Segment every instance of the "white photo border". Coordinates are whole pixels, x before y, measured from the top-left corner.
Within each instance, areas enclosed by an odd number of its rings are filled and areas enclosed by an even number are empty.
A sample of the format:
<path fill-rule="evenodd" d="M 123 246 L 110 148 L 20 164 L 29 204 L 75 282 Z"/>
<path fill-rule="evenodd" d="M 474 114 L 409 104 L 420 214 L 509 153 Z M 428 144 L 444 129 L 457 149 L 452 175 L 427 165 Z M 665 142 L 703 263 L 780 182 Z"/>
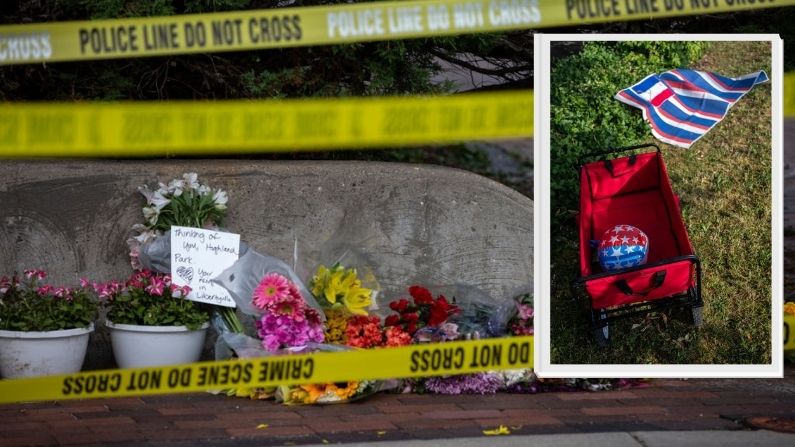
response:
<path fill-rule="evenodd" d="M 548 34 L 537 33 L 534 40 L 535 75 L 534 81 L 535 133 L 534 141 L 535 177 L 534 183 L 535 197 L 534 233 L 535 237 L 535 296 L 536 310 L 534 324 L 535 330 L 534 369 L 540 378 L 572 378 L 576 377 L 605 378 L 778 378 L 783 377 L 783 148 L 783 42 L 779 35 L 773 34 Z M 771 43 L 772 147 L 771 169 L 772 183 L 772 210 L 771 233 L 772 244 L 771 363 L 750 365 L 726 364 L 552 364 L 550 353 L 550 157 L 549 149 L 550 131 L 549 115 L 550 105 L 550 43 L 554 41 L 618 41 L 623 40 L 654 41 L 767 41 Z"/>

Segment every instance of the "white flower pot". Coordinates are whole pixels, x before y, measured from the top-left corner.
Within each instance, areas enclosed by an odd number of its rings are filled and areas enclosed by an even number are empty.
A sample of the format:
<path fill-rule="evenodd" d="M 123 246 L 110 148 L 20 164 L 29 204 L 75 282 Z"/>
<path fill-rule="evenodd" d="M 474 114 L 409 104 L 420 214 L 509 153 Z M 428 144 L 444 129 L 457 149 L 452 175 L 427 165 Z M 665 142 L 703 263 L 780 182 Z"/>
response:
<path fill-rule="evenodd" d="M 39 332 L 32 332 L 0 330 L 0 376 L 7 379 L 75 373 L 80 371 L 86 354 L 90 334 L 94 329 L 93 322 L 86 328 L 81 328 Z"/>
<path fill-rule="evenodd" d="M 125 368 L 170 365 L 195 362 L 200 358 L 206 334 L 209 323 L 204 323 L 199 330 L 190 330 L 184 326 L 153 326 L 118 324 L 106 320 L 106 325 L 110 330 L 112 349 L 117 363 L 120 368 Z"/>

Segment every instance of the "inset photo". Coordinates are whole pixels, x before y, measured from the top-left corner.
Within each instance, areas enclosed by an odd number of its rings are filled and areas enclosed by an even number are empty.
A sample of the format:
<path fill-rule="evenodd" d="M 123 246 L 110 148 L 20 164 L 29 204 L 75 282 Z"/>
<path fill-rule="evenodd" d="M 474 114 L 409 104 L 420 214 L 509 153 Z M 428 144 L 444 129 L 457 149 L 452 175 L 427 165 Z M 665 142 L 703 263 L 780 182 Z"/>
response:
<path fill-rule="evenodd" d="M 549 289 L 538 294 L 537 365 L 543 377 L 585 375 L 597 377 L 628 376 L 779 376 L 783 374 L 781 352 L 781 317 L 771 312 L 782 307 L 781 274 L 781 42 L 776 35 L 636 35 L 564 36 L 546 35 L 537 37 L 537 119 L 542 221 L 540 269 L 549 268 L 536 275 Z"/>

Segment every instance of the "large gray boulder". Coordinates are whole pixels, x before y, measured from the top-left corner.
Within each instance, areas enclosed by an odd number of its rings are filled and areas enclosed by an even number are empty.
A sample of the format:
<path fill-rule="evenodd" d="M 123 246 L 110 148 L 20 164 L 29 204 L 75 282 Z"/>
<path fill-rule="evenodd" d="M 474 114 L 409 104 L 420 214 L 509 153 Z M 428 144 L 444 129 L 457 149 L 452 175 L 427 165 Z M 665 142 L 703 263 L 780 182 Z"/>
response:
<path fill-rule="evenodd" d="M 478 287 L 498 301 L 533 282 L 533 201 L 510 188 L 471 173 L 448 168 L 391 163 L 291 161 L 173 160 L 143 161 L 120 160 L 116 161 L 4 161 L 0 166 L 0 218 L 4 227 L 0 235 L 0 274 L 31 268 L 45 268 L 52 282 L 75 284 L 80 276 L 99 281 L 125 278 L 131 273 L 126 243 L 131 225 L 142 221 L 141 208 L 144 202 L 136 187 L 180 177 L 184 172 L 197 172 L 201 181 L 227 190 L 230 198 L 226 229 L 238 233 L 254 250 L 281 258 L 293 266 L 296 251 L 298 275 L 308 275 L 318 262 L 332 263 L 349 248 L 356 261 L 373 267 L 386 301 L 404 295 L 407 286 L 418 282 L 430 285 L 465 284 Z"/>

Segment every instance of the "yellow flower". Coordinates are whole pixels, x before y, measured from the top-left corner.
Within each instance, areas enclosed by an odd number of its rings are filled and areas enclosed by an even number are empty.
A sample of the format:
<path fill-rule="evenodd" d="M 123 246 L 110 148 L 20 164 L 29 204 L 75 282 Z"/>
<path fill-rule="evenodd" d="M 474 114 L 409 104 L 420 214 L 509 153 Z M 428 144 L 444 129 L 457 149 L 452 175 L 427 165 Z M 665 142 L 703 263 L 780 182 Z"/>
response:
<path fill-rule="evenodd" d="M 312 279 L 312 289 L 311 291 L 314 296 L 318 297 L 322 295 L 324 290 L 327 286 L 330 272 L 324 265 L 320 265 L 316 273 Z"/>
<path fill-rule="evenodd" d="M 351 287 L 347 292 L 343 298 L 343 302 L 348 310 L 352 313 L 360 315 L 368 315 L 365 309 L 371 305 L 371 289 L 363 288 L 357 283 L 356 287 Z"/>
<path fill-rule="evenodd" d="M 795 315 L 795 302 L 786 302 L 784 306 L 784 313 L 787 314 L 791 315 Z"/>
<path fill-rule="evenodd" d="M 363 309 L 370 306 L 372 290 L 362 287 L 356 269 L 346 269 L 340 265 L 336 265 L 329 269 L 321 264 L 313 277 L 312 288 L 312 293 L 318 298 L 324 298 L 326 307 L 343 304 L 350 313 L 362 315 L 366 315 L 368 313 Z"/>
<path fill-rule="evenodd" d="M 333 272 L 329 277 L 328 283 L 323 291 L 323 295 L 328 303 L 332 305 L 337 302 L 337 295 L 344 295 L 344 287 L 342 281 L 342 274 L 339 272 Z"/>
<path fill-rule="evenodd" d="M 299 386 L 280 386 L 280 388 L 284 397 L 284 404 L 309 403 L 313 403 L 309 401 L 309 394 L 303 387 Z"/>
<path fill-rule="evenodd" d="M 346 311 L 340 307 L 341 308 L 329 309 L 325 309 L 325 313 L 327 317 L 325 334 L 326 336 L 326 342 L 330 343 L 345 344 L 346 339 L 345 332 L 347 325 L 347 318 Z"/>

